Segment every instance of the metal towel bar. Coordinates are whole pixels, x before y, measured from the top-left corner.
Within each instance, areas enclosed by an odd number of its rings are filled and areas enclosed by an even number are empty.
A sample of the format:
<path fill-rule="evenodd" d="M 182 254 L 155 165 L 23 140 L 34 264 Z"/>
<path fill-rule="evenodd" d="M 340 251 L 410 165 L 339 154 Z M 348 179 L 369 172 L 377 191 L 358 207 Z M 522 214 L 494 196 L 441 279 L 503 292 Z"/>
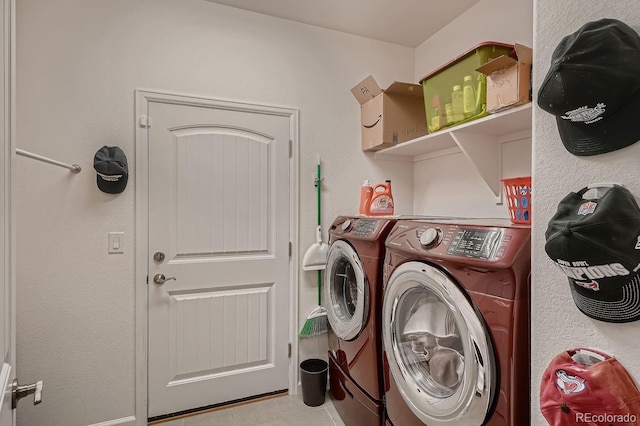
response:
<path fill-rule="evenodd" d="M 64 163 L 26 151 L 20 149 L 16 149 L 16 154 L 30 158 L 40 161 L 55 165 L 68 169 L 73 173 L 76 174 L 80 173 L 81 169 L 80 165 L 74 164 L 71 165 Z"/>

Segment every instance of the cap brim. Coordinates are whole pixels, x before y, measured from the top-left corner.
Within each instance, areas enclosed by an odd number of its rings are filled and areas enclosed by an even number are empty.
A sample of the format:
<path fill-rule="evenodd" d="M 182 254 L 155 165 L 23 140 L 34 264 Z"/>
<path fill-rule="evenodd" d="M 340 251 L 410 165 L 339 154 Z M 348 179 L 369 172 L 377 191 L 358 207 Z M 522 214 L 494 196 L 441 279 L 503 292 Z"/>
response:
<path fill-rule="evenodd" d="M 97 175 L 97 185 L 99 189 L 103 192 L 111 194 L 117 194 L 123 192 L 126 187 L 128 179 L 128 175 L 124 174 L 118 181 L 107 181 L 101 178 L 100 175 Z"/>
<path fill-rule="evenodd" d="M 625 105 L 613 114 L 601 120 L 588 124 L 580 122 L 572 122 L 556 115 L 557 126 L 562 141 L 566 149 L 571 153 L 578 156 L 587 156 L 601 154 L 617 150 L 631 145 L 640 140 L 640 126 L 630 124 L 636 123 L 640 114 L 640 90 L 638 90 Z"/>
<path fill-rule="evenodd" d="M 575 279 L 569 278 L 570 288 L 574 302 L 580 311 L 591 318 L 602 321 L 615 323 L 632 322 L 640 319 L 640 277 L 637 273 L 633 273 L 632 278 L 624 285 L 612 290 L 602 290 L 596 291 L 588 289 L 576 284 Z"/>

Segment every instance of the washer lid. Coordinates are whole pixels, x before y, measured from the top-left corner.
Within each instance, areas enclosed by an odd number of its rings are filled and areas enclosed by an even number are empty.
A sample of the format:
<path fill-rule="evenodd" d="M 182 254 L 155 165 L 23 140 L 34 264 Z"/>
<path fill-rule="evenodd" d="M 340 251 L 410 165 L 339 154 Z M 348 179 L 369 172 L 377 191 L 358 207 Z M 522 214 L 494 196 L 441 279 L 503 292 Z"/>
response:
<path fill-rule="evenodd" d="M 358 336 L 366 324 L 369 307 L 369 291 L 361 261 L 354 249 L 346 241 L 338 240 L 333 243 L 329 250 L 324 281 L 324 301 L 329 322 L 334 333 L 342 340 L 352 340 Z"/>
<path fill-rule="evenodd" d="M 493 347 L 483 321 L 465 295 L 453 281 L 439 269 L 421 262 L 406 262 L 393 272 L 386 287 L 383 305 L 383 345 L 392 375 L 406 403 L 415 415 L 430 426 L 448 425 L 479 426 L 483 424 L 494 402 L 497 384 L 497 372 Z"/>

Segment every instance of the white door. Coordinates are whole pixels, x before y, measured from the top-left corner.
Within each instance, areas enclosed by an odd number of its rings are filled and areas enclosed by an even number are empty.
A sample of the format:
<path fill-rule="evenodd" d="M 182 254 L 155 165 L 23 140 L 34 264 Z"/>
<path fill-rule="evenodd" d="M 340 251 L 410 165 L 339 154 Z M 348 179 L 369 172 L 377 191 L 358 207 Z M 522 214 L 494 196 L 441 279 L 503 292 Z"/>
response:
<path fill-rule="evenodd" d="M 153 417 L 289 388 L 289 360 L 288 356 L 290 261 L 290 117 L 243 109 L 158 102 L 148 103 L 148 116 L 151 124 L 148 130 L 148 301 L 149 305 L 148 340 L 148 416 Z"/>
<path fill-rule="evenodd" d="M 12 182 L 11 175 L 12 159 L 15 148 L 12 138 L 11 120 L 12 114 L 11 97 L 6 88 L 13 88 L 10 67 L 12 45 L 11 41 L 13 34 L 11 20 L 14 10 L 14 0 L 5 0 L 1 2 L 0 19 L 0 48 L 2 49 L 3 65 L 0 69 L 0 79 L 2 83 L 0 87 L 0 137 L 2 141 L 0 153 L 0 311 L 0 352 L 2 359 L 0 363 L 0 389 L 5 389 L 0 396 L 0 426 L 13 426 L 15 422 L 15 412 L 12 408 L 11 386 L 15 375 L 15 314 L 12 301 L 14 273 L 13 250 L 14 245 L 13 220 L 11 202 Z"/>

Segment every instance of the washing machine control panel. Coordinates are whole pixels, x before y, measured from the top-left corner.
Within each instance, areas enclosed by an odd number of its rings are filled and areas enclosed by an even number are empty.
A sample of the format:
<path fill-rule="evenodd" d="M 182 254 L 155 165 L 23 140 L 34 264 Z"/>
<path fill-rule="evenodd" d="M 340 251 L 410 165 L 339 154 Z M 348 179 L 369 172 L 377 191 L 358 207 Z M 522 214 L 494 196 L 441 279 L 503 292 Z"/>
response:
<path fill-rule="evenodd" d="M 481 259 L 489 259 L 493 258 L 497 248 L 502 239 L 503 233 L 503 229 L 493 228 L 469 228 L 461 227 L 456 230 L 450 228 L 451 231 L 457 231 L 452 235 L 451 242 L 447 250 L 447 254 L 456 256 L 460 256 Z"/>
<path fill-rule="evenodd" d="M 380 221 L 376 220 L 363 219 L 359 219 L 353 223 L 352 231 L 352 235 L 360 237 L 369 237 L 375 235 L 377 232 L 379 227 Z"/>
<path fill-rule="evenodd" d="M 396 225 L 386 240 L 386 247 L 390 249 L 406 251 L 408 257 L 419 256 L 428 256 L 433 259 L 446 259 L 462 261 L 461 258 L 472 260 L 477 264 L 484 262 L 507 264 L 513 261 L 523 246 L 529 244 L 530 228 L 523 226 L 513 225 L 509 223 L 508 219 L 458 219 L 461 223 L 451 221 L 434 221 L 408 219 L 398 221 Z"/>
<path fill-rule="evenodd" d="M 390 228 L 390 226 L 384 226 L 390 224 L 389 220 L 385 219 L 352 217 L 343 217 L 337 219 L 332 226 L 330 232 L 336 235 L 355 237 L 362 240 L 374 240 L 378 238 L 385 228 Z"/>

